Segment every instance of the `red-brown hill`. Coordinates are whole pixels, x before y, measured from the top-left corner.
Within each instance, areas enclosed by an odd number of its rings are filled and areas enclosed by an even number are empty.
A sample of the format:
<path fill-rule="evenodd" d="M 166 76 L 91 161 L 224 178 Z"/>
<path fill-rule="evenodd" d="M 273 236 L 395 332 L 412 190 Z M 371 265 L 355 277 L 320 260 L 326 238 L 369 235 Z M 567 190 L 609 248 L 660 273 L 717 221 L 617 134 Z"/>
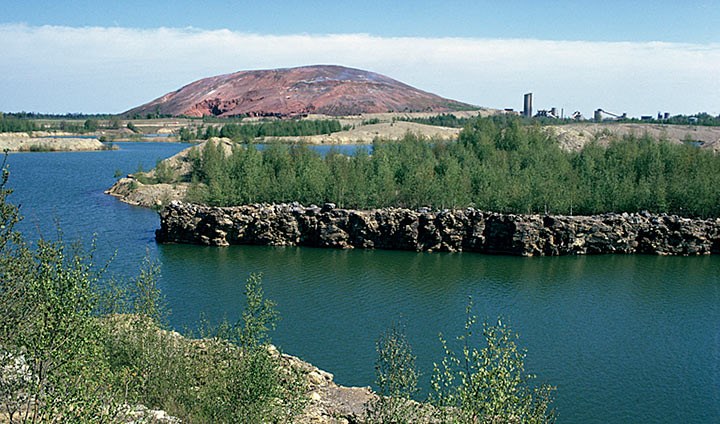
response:
<path fill-rule="evenodd" d="M 447 112 L 477 108 L 471 105 L 448 99 L 422 91 L 380 74 L 341 66 L 318 65 L 283 69 L 244 71 L 201 79 L 143 105 L 125 112 L 126 116 L 166 115 L 199 117 L 209 115 L 224 117 L 243 115 L 254 116 L 288 116 L 310 114 L 321 114 L 335 116 L 352 115 L 364 113 L 407 112 Z"/>

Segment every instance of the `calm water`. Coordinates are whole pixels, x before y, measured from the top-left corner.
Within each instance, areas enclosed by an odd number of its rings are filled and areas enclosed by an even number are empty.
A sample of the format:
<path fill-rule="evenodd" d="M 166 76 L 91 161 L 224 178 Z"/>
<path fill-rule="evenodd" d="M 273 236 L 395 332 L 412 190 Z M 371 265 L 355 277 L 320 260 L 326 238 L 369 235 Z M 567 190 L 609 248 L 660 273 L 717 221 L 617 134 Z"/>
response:
<path fill-rule="evenodd" d="M 529 350 L 526 365 L 540 380 L 557 386 L 556 401 L 560 422 L 576 423 L 675 422 L 720 422 L 720 257 L 674 258 L 635 256 L 521 258 L 464 254 L 326 250 L 309 248 L 157 246 L 152 235 L 160 223 L 155 212 L 122 204 L 102 192 L 114 182 L 114 174 L 152 168 L 157 160 L 178 152 L 184 146 L 164 143 L 118 143 L 120 151 L 77 153 L 31 153 L 10 155 L 12 200 L 22 205 L 23 231 L 33 238 L 39 233 L 53 237 L 58 221 L 67 241 L 97 233 L 98 256 L 105 259 L 118 252 L 110 268 L 114 274 L 133 275 L 146 252 L 161 262 L 163 273 L 160 283 L 172 310 L 171 321 L 178 328 L 194 326 L 203 311 L 213 320 L 238 317 L 244 279 L 252 272 L 263 272 L 266 295 L 276 301 L 282 318 L 272 340 L 285 350 L 335 374 L 337 382 L 349 385 L 373 384 L 374 343 L 379 334 L 394 322 L 403 322 L 427 383 L 434 361 L 440 360 L 439 332 L 451 338 L 461 330 L 468 296 L 473 296 L 480 319 L 501 316 L 521 335 L 520 344 Z"/>

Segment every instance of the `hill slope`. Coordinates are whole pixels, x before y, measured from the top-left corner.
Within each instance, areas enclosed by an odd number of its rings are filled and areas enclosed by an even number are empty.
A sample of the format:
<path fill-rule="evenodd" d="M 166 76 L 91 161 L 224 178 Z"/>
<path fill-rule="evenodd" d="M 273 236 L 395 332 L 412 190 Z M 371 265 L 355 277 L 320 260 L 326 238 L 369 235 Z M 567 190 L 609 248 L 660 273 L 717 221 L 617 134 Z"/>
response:
<path fill-rule="evenodd" d="M 288 116 L 310 114 L 320 114 L 338 116 L 366 113 L 401 112 L 448 112 L 459 110 L 476 109 L 476 107 L 428 93 L 379 74 L 357 69 L 328 65 L 267 70 L 244 71 L 201 79 L 148 103 L 125 112 L 126 116 L 157 114 L 178 116 L 182 115 L 199 117 L 209 115 L 225 117 L 241 115 L 256 116 Z"/>

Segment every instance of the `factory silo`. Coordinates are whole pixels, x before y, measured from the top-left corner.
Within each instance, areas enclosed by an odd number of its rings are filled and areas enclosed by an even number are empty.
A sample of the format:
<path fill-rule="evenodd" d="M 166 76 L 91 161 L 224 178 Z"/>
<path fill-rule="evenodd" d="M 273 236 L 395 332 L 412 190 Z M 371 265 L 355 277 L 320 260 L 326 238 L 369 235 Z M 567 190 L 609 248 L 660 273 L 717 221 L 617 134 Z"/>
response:
<path fill-rule="evenodd" d="M 528 93 L 524 95 L 524 102 L 523 115 L 526 117 L 532 117 L 532 93 Z"/>

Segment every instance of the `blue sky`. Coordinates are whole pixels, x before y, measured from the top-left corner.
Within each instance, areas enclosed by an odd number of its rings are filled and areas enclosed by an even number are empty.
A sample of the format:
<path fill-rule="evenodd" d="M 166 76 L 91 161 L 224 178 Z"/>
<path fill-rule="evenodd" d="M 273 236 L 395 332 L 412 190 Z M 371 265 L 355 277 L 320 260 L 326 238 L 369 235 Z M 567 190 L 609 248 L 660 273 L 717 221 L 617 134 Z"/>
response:
<path fill-rule="evenodd" d="M 241 70 L 333 63 L 376 71 L 436 94 L 488 107 L 521 107 L 523 92 L 535 92 L 536 107 L 547 108 L 554 106 L 591 115 L 595 107 L 637 115 L 668 111 L 672 113 L 720 112 L 720 1 L 554 1 L 421 1 L 403 2 L 295 1 L 291 2 L 243 1 L 25 1 L 4 2 L 0 16 L 0 38 L 5 53 L 0 58 L 0 110 L 50 112 L 121 112 L 202 77 Z"/>
<path fill-rule="evenodd" d="M 379 36 L 505 38 L 522 38 L 554 40 L 615 41 L 720 42 L 720 2 L 714 1 L 562 1 L 480 1 L 375 1 L 231 1 L 155 1 L 147 0 L 99 1 L 17 0 L 3 6 L 1 21 L 34 25 L 87 26 L 116 26 L 133 28 L 192 27 L 203 29 L 227 29 L 243 32 L 284 35 L 293 34 L 366 33 Z"/>

